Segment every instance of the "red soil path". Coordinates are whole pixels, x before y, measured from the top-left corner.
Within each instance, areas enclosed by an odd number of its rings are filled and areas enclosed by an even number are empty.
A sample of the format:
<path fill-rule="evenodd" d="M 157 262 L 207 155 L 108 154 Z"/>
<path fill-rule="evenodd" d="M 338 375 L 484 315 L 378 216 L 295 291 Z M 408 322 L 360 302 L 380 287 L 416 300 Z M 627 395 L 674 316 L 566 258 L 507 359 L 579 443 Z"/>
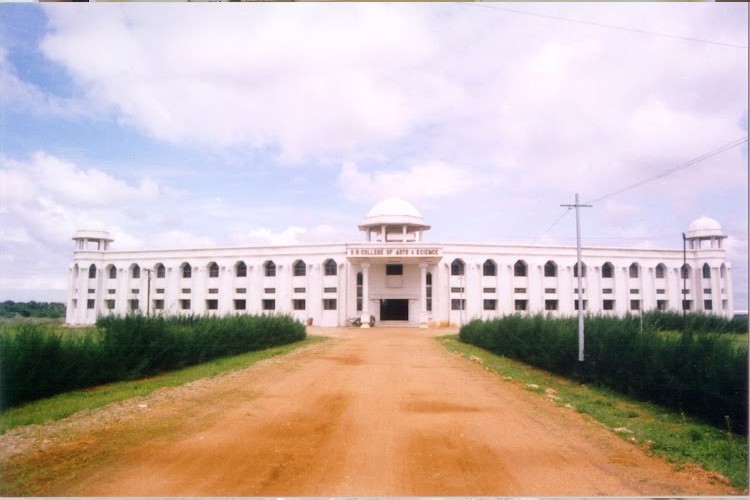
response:
<path fill-rule="evenodd" d="M 55 475 L 38 495 L 113 496 L 449 496 L 468 495 L 537 496 L 541 495 L 590 496 L 597 495 L 639 496 L 736 494 L 735 490 L 695 467 L 678 471 L 661 459 L 651 456 L 587 418 L 490 373 L 478 365 L 449 353 L 432 338 L 436 330 L 374 328 L 369 330 L 312 330 L 333 335 L 337 338 L 205 383 L 164 391 L 139 401 L 117 418 L 90 416 L 86 429 L 70 432 L 34 454 L 38 462 L 69 460 L 74 473 Z"/>

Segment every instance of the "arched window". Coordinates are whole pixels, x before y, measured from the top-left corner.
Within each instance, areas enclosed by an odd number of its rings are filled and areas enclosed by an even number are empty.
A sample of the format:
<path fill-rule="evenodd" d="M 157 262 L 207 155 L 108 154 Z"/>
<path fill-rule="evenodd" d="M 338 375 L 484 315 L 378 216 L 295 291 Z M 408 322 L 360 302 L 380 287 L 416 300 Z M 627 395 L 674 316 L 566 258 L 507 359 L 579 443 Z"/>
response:
<path fill-rule="evenodd" d="M 720 268 L 720 277 L 722 278 L 726 278 L 726 268 L 725 264 L 722 264 Z"/>
<path fill-rule="evenodd" d="M 518 260 L 514 265 L 514 276 L 517 277 L 523 277 L 527 276 L 527 266 L 525 262 L 521 260 Z"/>
<path fill-rule="evenodd" d="M 602 267 L 602 278 L 612 278 L 614 273 L 614 267 L 610 262 L 606 262 Z"/>
<path fill-rule="evenodd" d="M 337 267 L 336 262 L 332 259 L 327 259 L 324 264 L 324 274 L 327 276 L 333 276 L 337 275 Z"/>
<path fill-rule="evenodd" d="M 116 279 L 117 275 L 117 270 L 115 266 L 114 265 L 110 265 L 107 269 L 108 269 L 108 275 L 109 279 Z"/>
<path fill-rule="evenodd" d="M 361 313 L 363 304 L 363 273 L 359 272 L 356 277 L 356 297 L 357 305 L 356 303 L 357 311 Z"/>
<path fill-rule="evenodd" d="M 490 259 L 489 259 L 484 262 L 483 267 L 483 276 L 496 276 L 497 274 L 497 267 L 494 261 Z"/>
<path fill-rule="evenodd" d="M 665 278 L 666 266 L 661 263 L 656 266 L 655 271 L 655 276 L 657 279 L 661 279 Z"/>
<path fill-rule="evenodd" d="M 140 278 L 140 267 L 136 264 L 134 264 L 131 268 L 131 276 L 133 279 L 137 279 Z"/>
<path fill-rule="evenodd" d="M 88 275 L 89 279 L 97 278 L 96 277 L 96 271 L 97 273 L 96 266 L 93 264 L 91 264 L 89 268 L 89 272 Z"/>
<path fill-rule="evenodd" d="M 183 263 L 181 267 L 182 271 L 182 277 L 185 278 L 191 278 L 192 276 L 192 268 L 190 264 L 188 263 Z"/>
<path fill-rule="evenodd" d="M 586 277 L 586 267 L 585 263 L 581 262 L 581 278 Z M 573 273 L 574 277 L 578 278 L 578 267 L 577 263 L 576 263 L 573 268 Z"/>
<path fill-rule="evenodd" d="M 451 264 L 451 275 L 454 276 L 463 276 L 464 274 L 465 266 L 464 262 L 460 259 L 455 259 Z"/>
<path fill-rule="evenodd" d="M 639 267 L 637 263 L 632 263 L 629 268 L 629 277 L 632 278 L 638 278 L 639 276 Z"/>
<path fill-rule="evenodd" d="M 555 262 L 550 260 L 545 263 L 544 270 L 544 276 L 547 277 L 556 277 L 557 275 L 557 266 Z"/>
<path fill-rule="evenodd" d="M 219 267 L 217 263 L 213 262 L 211 263 L 210 263 L 208 267 L 209 275 L 210 278 L 215 278 L 219 277 Z"/>
<path fill-rule="evenodd" d="M 165 267 L 163 264 L 159 263 L 160 264 L 157 264 L 155 268 L 156 270 L 156 277 L 159 278 L 164 278 L 165 276 Z"/>
<path fill-rule="evenodd" d="M 305 262 L 301 260 L 297 260 L 293 265 L 293 275 L 298 277 L 302 276 L 306 276 L 306 267 Z"/>
<path fill-rule="evenodd" d="M 238 261 L 235 266 L 235 273 L 237 277 L 246 277 L 247 275 L 247 267 L 244 261 Z"/>
<path fill-rule="evenodd" d="M 426 275 L 426 295 L 425 293 L 426 301 L 426 310 L 431 313 L 432 309 L 432 274 L 428 272 Z"/>
<path fill-rule="evenodd" d="M 264 272 L 266 277 L 275 277 L 276 275 L 276 266 L 274 262 L 272 261 L 267 261 L 264 265 Z"/>
<path fill-rule="evenodd" d="M 684 263 L 681 267 L 680 278 L 683 279 L 689 279 L 690 277 L 690 266 Z"/>
<path fill-rule="evenodd" d="M 709 279 L 711 276 L 711 271 L 709 265 L 706 263 L 704 263 L 702 270 L 702 277 L 706 279 Z"/>

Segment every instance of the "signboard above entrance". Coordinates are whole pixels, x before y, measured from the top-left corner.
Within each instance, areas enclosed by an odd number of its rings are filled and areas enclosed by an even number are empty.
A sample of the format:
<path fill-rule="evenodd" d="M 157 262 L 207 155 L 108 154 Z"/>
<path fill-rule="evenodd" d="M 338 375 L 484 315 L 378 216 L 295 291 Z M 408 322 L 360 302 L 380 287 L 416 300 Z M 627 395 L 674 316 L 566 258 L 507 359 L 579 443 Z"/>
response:
<path fill-rule="evenodd" d="M 380 246 L 376 247 L 370 247 L 348 248 L 347 251 L 349 257 L 442 257 L 442 249 L 438 247 L 420 246 L 405 246 L 383 247 Z"/>

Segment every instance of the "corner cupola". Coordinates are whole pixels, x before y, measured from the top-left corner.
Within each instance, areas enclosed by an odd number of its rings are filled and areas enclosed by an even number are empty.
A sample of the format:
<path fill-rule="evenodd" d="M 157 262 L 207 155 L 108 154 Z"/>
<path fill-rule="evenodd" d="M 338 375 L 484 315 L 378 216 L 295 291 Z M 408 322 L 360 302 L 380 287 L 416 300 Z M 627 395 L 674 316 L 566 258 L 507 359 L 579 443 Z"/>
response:
<path fill-rule="evenodd" d="M 722 240 L 727 238 L 722 229 L 719 223 L 715 220 L 705 216 L 703 216 L 692 221 L 687 232 L 686 237 L 689 249 L 722 248 Z"/>
<path fill-rule="evenodd" d="M 99 251 L 104 251 L 109 250 L 109 246 L 113 241 L 108 232 L 103 230 L 77 230 L 73 238 L 76 243 L 76 251 L 94 250 Z"/>
<path fill-rule="evenodd" d="M 423 240 L 423 231 L 428 230 L 432 227 L 425 223 L 422 214 L 410 203 L 400 198 L 389 198 L 378 203 L 369 211 L 363 223 L 358 226 L 360 230 L 367 232 L 367 242 L 396 243 L 419 242 Z"/>

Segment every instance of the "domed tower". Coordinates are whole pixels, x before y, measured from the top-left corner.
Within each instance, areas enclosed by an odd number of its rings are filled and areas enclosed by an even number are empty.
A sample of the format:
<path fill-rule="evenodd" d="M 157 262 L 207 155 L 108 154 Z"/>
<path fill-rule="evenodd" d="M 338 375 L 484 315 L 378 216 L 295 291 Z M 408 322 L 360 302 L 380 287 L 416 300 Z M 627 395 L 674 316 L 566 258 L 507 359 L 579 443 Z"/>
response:
<path fill-rule="evenodd" d="M 691 222 L 686 237 L 687 244 L 689 249 L 722 249 L 722 240 L 728 237 L 723 232 L 719 223 L 715 219 L 703 216 Z"/>
<path fill-rule="evenodd" d="M 73 237 L 76 245 L 75 251 L 93 250 L 100 251 L 105 251 L 109 250 L 109 245 L 114 241 L 108 232 L 103 230 L 78 230 Z"/>
<path fill-rule="evenodd" d="M 431 229 L 430 225 L 426 224 L 420 212 L 410 203 L 400 198 L 393 197 L 377 203 L 368 213 L 364 222 L 358 226 L 360 230 L 367 233 L 367 242 L 396 243 L 419 242 L 423 241 L 423 231 Z"/>

